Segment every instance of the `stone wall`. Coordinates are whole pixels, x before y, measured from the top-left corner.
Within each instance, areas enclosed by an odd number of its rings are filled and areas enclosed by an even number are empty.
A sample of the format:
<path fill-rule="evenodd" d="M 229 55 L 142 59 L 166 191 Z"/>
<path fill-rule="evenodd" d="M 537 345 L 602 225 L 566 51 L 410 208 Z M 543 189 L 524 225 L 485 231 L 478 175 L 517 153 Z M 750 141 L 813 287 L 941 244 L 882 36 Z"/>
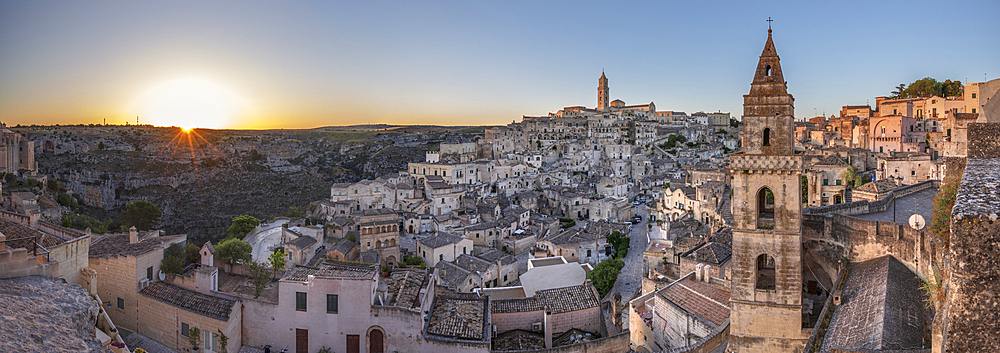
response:
<path fill-rule="evenodd" d="M 817 215 L 805 215 L 803 221 L 803 234 L 804 246 L 807 251 L 818 248 L 816 259 L 824 268 L 835 269 L 841 257 L 847 257 L 853 262 L 861 262 L 887 255 L 892 255 L 923 278 L 929 273 L 932 262 L 938 261 L 936 253 L 937 246 L 929 229 L 915 230 L 909 226 L 886 222 L 864 220 L 842 215 L 821 216 Z"/>
<path fill-rule="evenodd" d="M 492 324 L 495 326 L 498 333 L 502 333 L 512 330 L 519 329 L 527 331 L 532 331 L 532 323 L 542 323 L 544 319 L 544 313 L 541 309 L 536 311 L 532 311 L 508 313 L 497 313 L 495 312 L 491 314 L 492 320 Z"/>
<path fill-rule="evenodd" d="M 951 241 L 948 253 L 950 260 L 946 267 L 947 279 L 944 286 L 947 295 L 940 318 L 936 319 L 935 326 L 944 327 L 940 347 L 946 352 L 964 352 L 995 351 L 1000 344 L 1000 313 L 996 309 L 1000 302 L 997 294 L 1000 290 L 1000 233 L 1000 157 L 1000 124 L 970 124 L 970 152 L 956 197 L 951 220 Z M 972 138 L 981 138 L 983 143 Z M 935 350 L 940 348 L 935 341 Z"/>
<path fill-rule="evenodd" d="M 49 248 L 49 260 L 58 262 L 59 266 L 59 270 L 58 277 L 64 279 L 70 284 L 79 284 L 84 286 L 85 282 L 81 275 L 81 269 L 89 266 L 89 257 L 90 235 L 85 235 Z"/>
<path fill-rule="evenodd" d="M 967 154 L 968 158 L 995 158 L 1000 157 L 1000 128 L 1000 124 L 980 123 L 970 123 L 968 126 L 968 139 L 970 142 Z"/>

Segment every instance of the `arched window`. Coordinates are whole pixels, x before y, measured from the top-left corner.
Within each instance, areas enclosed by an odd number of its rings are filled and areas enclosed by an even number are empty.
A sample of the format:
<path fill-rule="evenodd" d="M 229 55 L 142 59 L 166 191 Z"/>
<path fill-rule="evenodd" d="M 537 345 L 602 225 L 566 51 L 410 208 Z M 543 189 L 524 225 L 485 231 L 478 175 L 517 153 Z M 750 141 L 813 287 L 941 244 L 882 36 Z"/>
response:
<path fill-rule="evenodd" d="M 770 129 L 766 127 L 763 131 L 762 142 L 762 146 L 770 146 Z"/>
<path fill-rule="evenodd" d="M 765 76 L 771 76 L 771 66 L 769 65 L 768 64 L 765 68 Z"/>
<path fill-rule="evenodd" d="M 762 229 L 773 229 L 775 225 L 774 210 L 774 196 L 772 191 L 769 188 L 765 187 L 760 189 L 757 195 L 757 209 L 758 213 L 757 228 Z"/>
<path fill-rule="evenodd" d="M 771 290 L 775 290 L 775 263 L 774 258 L 769 256 L 766 254 L 762 254 L 757 257 L 756 262 L 756 270 L 755 287 L 756 289 Z"/>

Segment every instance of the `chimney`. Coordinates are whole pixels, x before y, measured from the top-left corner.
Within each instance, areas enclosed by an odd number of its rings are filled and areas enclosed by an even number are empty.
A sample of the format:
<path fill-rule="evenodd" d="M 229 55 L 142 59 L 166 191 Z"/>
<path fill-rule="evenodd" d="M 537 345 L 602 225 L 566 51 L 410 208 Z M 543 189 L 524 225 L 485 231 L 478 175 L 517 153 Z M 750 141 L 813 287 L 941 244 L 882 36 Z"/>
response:
<path fill-rule="evenodd" d="M 28 212 L 30 221 L 30 226 L 31 228 L 35 228 L 37 229 L 40 216 L 40 212 Z"/>
<path fill-rule="evenodd" d="M 553 348 L 552 339 L 552 321 L 551 317 L 552 313 L 550 309 L 547 306 L 543 308 L 544 312 L 543 330 L 544 334 L 544 339 L 545 349 Z"/>
<path fill-rule="evenodd" d="M 704 282 L 710 282 L 711 268 L 712 268 L 711 265 L 708 265 L 706 264 L 703 269 L 703 278 Z"/>
<path fill-rule="evenodd" d="M 129 242 L 130 244 L 134 244 L 138 242 L 138 232 L 136 227 L 132 226 L 129 230 Z"/>
<path fill-rule="evenodd" d="M 704 264 L 699 264 L 696 266 L 695 273 L 696 281 L 703 281 L 703 274 Z"/>

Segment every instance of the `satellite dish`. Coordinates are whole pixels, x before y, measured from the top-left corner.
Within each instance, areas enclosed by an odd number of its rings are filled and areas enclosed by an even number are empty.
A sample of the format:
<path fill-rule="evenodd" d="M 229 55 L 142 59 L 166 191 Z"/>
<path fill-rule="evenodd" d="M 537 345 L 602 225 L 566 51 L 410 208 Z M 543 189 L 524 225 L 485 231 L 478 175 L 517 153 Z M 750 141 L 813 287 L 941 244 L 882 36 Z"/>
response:
<path fill-rule="evenodd" d="M 160 281 L 164 281 L 166 277 L 164 271 L 163 273 L 161 269 L 158 274 L 158 277 Z"/>
<path fill-rule="evenodd" d="M 926 223 L 923 217 L 919 214 L 914 214 L 909 217 L 909 224 L 913 229 L 917 230 L 921 230 L 925 227 Z"/>

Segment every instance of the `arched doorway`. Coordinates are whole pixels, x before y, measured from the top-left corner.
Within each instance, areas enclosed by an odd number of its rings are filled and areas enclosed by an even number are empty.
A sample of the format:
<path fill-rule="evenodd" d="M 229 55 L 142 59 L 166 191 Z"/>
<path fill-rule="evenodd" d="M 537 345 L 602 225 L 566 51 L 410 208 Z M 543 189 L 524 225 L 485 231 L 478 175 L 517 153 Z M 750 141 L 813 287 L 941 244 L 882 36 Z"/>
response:
<path fill-rule="evenodd" d="M 412 224 L 410 226 L 409 224 L 408 231 L 410 233 L 414 233 L 414 228 Z"/>
<path fill-rule="evenodd" d="M 385 335 L 381 328 L 377 327 L 372 327 L 369 332 L 368 336 L 369 340 L 369 353 L 385 353 L 384 339 L 385 341 Z"/>

